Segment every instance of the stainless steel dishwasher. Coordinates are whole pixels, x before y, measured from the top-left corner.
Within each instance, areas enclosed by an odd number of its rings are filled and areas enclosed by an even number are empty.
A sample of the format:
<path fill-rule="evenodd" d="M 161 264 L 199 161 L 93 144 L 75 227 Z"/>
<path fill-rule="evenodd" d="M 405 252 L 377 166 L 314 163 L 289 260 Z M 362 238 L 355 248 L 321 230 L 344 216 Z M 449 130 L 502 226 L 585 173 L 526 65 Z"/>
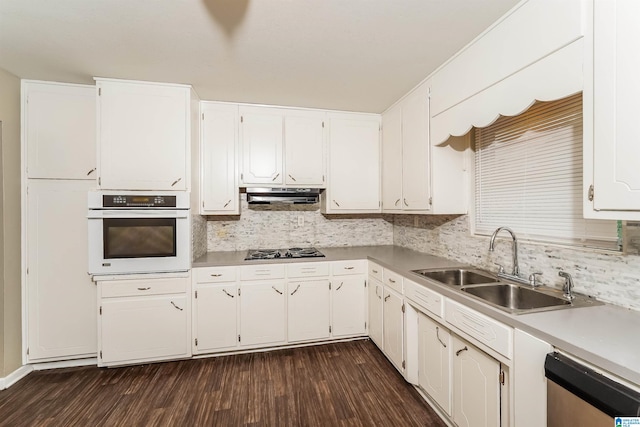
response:
<path fill-rule="evenodd" d="M 640 393 L 625 386 L 583 365 L 564 355 L 555 352 L 547 355 L 545 362 L 545 374 L 548 379 L 547 408 L 547 427 L 565 426 L 597 427 L 615 426 L 614 421 L 616 417 L 640 417 Z"/>

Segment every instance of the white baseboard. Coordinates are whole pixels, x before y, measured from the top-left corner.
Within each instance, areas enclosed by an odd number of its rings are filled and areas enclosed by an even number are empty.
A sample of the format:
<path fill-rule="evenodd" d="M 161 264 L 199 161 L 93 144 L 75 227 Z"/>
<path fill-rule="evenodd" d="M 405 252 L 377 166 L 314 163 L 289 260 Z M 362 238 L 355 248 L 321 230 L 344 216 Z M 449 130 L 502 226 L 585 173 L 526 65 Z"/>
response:
<path fill-rule="evenodd" d="M 34 370 L 32 366 L 28 365 L 24 365 L 19 368 L 4 378 L 0 378 L 0 390 L 3 390 L 11 386 L 26 376 Z"/>

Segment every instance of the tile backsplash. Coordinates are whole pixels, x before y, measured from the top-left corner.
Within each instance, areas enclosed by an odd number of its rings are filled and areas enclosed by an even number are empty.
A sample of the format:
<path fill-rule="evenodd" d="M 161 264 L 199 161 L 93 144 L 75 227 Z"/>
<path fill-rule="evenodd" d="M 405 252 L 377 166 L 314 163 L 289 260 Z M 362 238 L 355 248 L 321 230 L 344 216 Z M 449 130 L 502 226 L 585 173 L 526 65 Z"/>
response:
<path fill-rule="evenodd" d="M 326 216 L 320 213 L 318 204 L 308 205 L 247 205 L 245 194 L 241 194 L 241 215 L 235 216 L 207 217 L 206 226 L 206 251 L 227 251 L 263 248 L 280 248 L 314 246 L 323 247 L 374 245 L 388 245 L 393 243 L 393 225 L 383 219 L 380 215 Z M 202 249 L 201 243 L 198 250 Z"/>
<path fill-rule="evenodd" d="M 557 275 L 561 269 L 573 275 L 576 292 L 592 296 L 604 301 L 635 310 L 640 310 L 640 256 L 634 253 L 624 254 L 581 248 L 576 248 L 519 241 L 519 263 L 522 274 L 528 275 L 533 272 L 541 272 L 540 282 L 546 285 L 560 288 L 564 280 Z M 393 220 L 394 224 L 394 244 L 423 252 L 456 260 L 492 271 L 497 271 L 496 262 L 504 266 L 505 270 L 510 271 L 512 267 L 511 239 L 506 234 L 496 241 L 495 252 L 489 252 L 489 237 L 471 236 L 469 229 L 469 219 L 468 215 L 456 216 L 412 216 L 396 215 Z"/>

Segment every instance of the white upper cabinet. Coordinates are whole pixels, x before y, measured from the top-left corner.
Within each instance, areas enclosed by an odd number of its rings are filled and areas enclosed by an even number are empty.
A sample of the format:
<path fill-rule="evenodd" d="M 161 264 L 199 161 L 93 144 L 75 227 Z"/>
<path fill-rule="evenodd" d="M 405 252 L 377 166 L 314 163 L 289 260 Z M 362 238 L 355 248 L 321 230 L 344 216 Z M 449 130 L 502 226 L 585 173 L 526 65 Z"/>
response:
<path fill-rule="evenodd" d="M 587 83 L 592 79 L 593 85 L 586 84 L 584 95 L 584 141 L 585 217 L 590 218 L 640 220 L 640 169 L 637 162 L 640 157 L 640 143 L 637 130 L 638 100 L 640 96 L 640 81 L 637 75 L 640 64 L 640 54 L 637 48 L 640 32 L 637 19 L 640 15 L 640 2 L 632 0 L 596 0 L 594 4 L 593 27 L 587 38 L 588 43 L 593 43 L 592 49 L 587 49 L 588 54 L 592 53 L 594 58 L 587 58 L 586 77 Z M 589 190 L 592 185 L 592 197 Z"/>
<path fill-rule="evenodd" d="M 200 167 L 201 173 L 200 190 L 201 194 L 200 213 L 204 215 L 229 214 L 239 214 L 239 196 L 237 166 L 238 117 L 238 106 L 234 104 L 225 104 L 210 102 L 201 102 L 202 121 L 201 144 L 200 151 L 201 163 Z"/>
<path fill-rule="evenodd" d="M 190 115 L 191 86 L 182 85 L 125 81 L 106 79 L 96 79 L 98 94 L 98 141 L 99 187 L 103 189 L 144 190 L 189 190 L 190 144 L 191 140 Z"/>
<path fill-rule="evenodd" d="M 285 134 L 284 138 L 285 152 L 285 185 L 290 186 L 321 187 L 325 186 L 325 157 L 324 126 L 325 112 L 301 111 L 291 110 L 286 113 L 285 120 Z"/>
<path fill-rule="evenodd" d="M 329 129 L 328 147 L 329 151 L 329 179 L 327 189 L 321 196 L 323 213 L 371 213 L 380 212 L 380 115 L 372 114 L 328 113 Z"/>
<path fill-rule="evenodd" d="M 22 81 L 23 131 L 26 148 L 27 168 L 27 178 L 68 179 L 96 179 L 96 94 L 93 86 L 31 81 Z"/>
<path fill-rule="evenodd" d="M 241 126 L 240 134 L 242 151 L 242 172 L 241 180 L 244 185 L 260 185 L 281 186 L 283 182 L 283 123 L 284 113 L 280 109 L 264 107 L 246 107 L 240 106 Z"/>
<path fill-rule="evenodd" d="M 382 116 L 382 154 L 381 158 L 382 190 L 382 212 L 402 212 L 403 157 L 402 134 L 402 106 L 399 104 L 385 112 Z"/>

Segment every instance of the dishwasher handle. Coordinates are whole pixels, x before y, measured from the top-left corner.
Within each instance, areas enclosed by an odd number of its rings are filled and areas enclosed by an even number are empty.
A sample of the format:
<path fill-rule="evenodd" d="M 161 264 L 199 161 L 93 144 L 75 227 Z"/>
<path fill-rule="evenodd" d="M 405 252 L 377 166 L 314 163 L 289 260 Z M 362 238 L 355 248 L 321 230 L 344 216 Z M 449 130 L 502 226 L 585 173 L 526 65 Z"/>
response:
<path fill-rule="evenodd" d="M 552 381 L 611 417 L 625 416 L 630 417 L 640 416 L 640 393 L 621 384 L 589 368 L 578 363 L 574 360 L 557 352 L 547 354 L 545 361 L 545 376 Z"/>

